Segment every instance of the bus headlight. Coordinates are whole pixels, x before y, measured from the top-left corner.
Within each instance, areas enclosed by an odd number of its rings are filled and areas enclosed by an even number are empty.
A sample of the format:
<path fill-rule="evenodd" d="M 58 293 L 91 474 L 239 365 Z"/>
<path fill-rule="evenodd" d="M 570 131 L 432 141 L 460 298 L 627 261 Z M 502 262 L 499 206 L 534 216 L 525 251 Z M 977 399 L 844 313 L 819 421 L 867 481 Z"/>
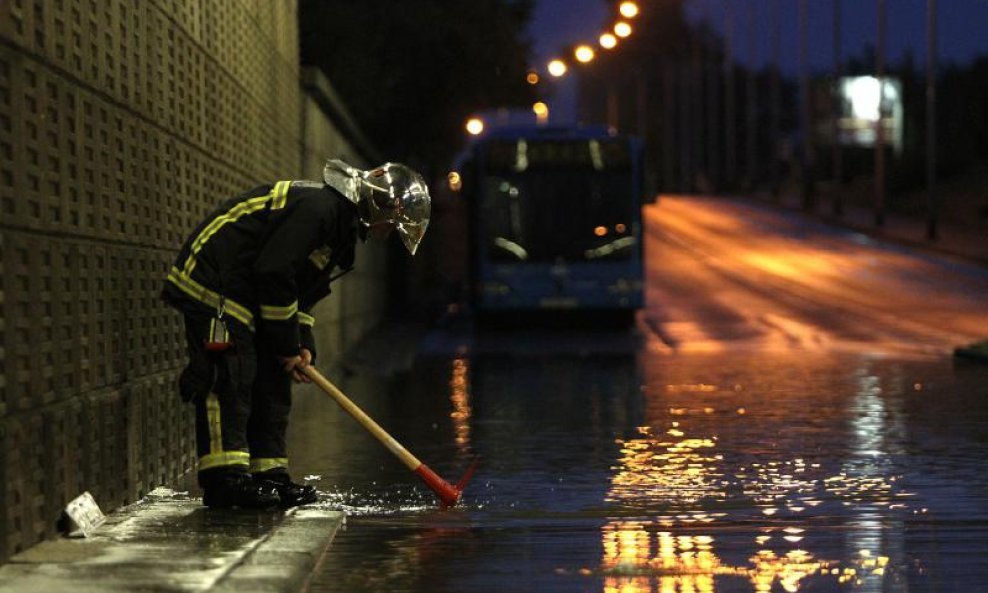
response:
<path fill-rule="evenodd" d="M 511 291 L 509 286 L 505 284 L 497 282 L 486 282 L 481 284 L 481 292 L 486 295 L 495 296 L 508 295 Z"/>
<path fill-rule="evenodd" d="M 608 287 L 608 291 L 613 294 L 626 294 L 638 292 L 642 290 L 643 285 L 642 281 L 637 279 L 631 280 L 622 278 L 619 279 Z"/>

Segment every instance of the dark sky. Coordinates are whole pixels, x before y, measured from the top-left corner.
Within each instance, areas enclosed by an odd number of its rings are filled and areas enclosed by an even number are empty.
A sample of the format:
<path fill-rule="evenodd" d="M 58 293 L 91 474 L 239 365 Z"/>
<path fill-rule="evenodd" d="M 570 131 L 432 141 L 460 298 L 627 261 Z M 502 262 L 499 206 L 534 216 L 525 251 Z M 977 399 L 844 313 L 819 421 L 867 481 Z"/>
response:
<path fill-rule="evenodd" d="M 540 67 L 565 44 L 581 41 L 595 43 L 600 32 L 614 21 L 604 0 L 538 0 L 530 32 Z M 941 59 L 964 63 L 979 55 L 988 55 L 988 0 L 938 0 L 939 48 Z M 763 64 L 771 57 L 771 13 L 774 2 L 770 0 L 691 0 L 686 4 L 692 18 L 707 20 L 723 31 L 726 5 L 730 4 L 735 15 L 736 51 L 739 59 L 749 63 L 748 10 L 753 8 L 756 63 Z M 890 61 L 895 62 L 908 50 L 912 50 L 918 63 L 922 64 L 926 54 L 926 0 L 886 0 L 888 18 L 887 49 Z M 874 43 L 877 33 L 877 2 L 873 0 L 842 0 L 844 55 L 859 55 L 867 43 Z M 833 4 L 831 0 L 809 0 L 810 63 L 817 70 L 828 69 L 832 63 Z M 798 0 L 780 0 L 781 11 L 783 68 L 793 74 L 798 67 Z M 658 0 L 643 0 L 639 3 L 647 10 L 647 4 Z"/>

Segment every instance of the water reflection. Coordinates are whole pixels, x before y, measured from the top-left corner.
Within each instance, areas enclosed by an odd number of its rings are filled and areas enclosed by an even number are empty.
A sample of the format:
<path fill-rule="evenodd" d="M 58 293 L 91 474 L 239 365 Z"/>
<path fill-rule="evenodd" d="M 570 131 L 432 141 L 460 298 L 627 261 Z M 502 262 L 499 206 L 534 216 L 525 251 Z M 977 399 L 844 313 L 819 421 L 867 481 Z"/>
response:
<path fill-rule="evenodd" d="M 835 561 L 820 560 L 809 551 L 797 548 L 781 552 L 761 547 L 743 564 L 731 565 L 723 561 L 716 553 L 713 536 L 655 530 L 654 524 L 638 521 L 613 521 L 602 529 L 604 557 L 602 563 L 604 593 L 715 593 L 719 582 L 729 578 L 732 590 L 742 581 L 748 581 L 756 593 L 768 593 L 777 585 L 789 593 L 800 591 L 805 579 L 829 580 L 838 585 L 851 583 L 859 587 L 869 579 L 883 576 L 890 559 L 884 556 L 874 557 L 866 550 L 843 566 Z"/>
<path fill-rule="evenodd" d="M 468 454 L 470 447 L 471 421 L 470 390 L 469 384 L 470 378 L 470 364 L 468 359 L 464 357 L 458 357 L 452 360 L 451 376 L 449 382 L 452 410 L 449 415 L 452 420 L 455 439 L 458 451 L 462 454 Z"/>
<path fill-rule="evenodd" d="M 852 584 L 861 591 L 882 590 L 891 552 L 901 566 L 901 523 L 886 511 L 906 508 L 909 494 L 896 486 L 895 465 L 890 461 L 889 450 L 902 448 L 896 441 L 905 432 L 901 426 L 890 427 L 889 403 L 882 398 L 874 376 L 863 374 L 848 413 L 848 445 L 837 459 L 837 473 L 827 472 L 832 465 L 797 455 L 791 458 L 777 457 L 787 451 L 777 446 L 748 450 L 734 446 L 748 408 L 744 406 L 707 406 L 705 399 L 741 392 L 737 384 L 725 390 L 712 383 L 671 384 L 657 392 L 667 407 L 651 405 L 650 425 L 638 427 L 636 438 L 616 440 L 619 454 L 605 499 L 623 509 L 647 510 L 653 518 L 615 518 L 601 526 L 603 589 L 604 593 L 714 593 L 722 585 L 737 591 L 738 578 L 749 582 L 754 591 L 769 593 L 775 586 L 791 593 L 800 591 L 807 582 L 830 581 L 832 587 Z M 830 544 L 834 518 L 827 515 L 838 504 L 852 511 L 842 535 L 852 553 L 841 553 Z M 762 522 L 749 546 L 740 545 L 731 532 L 751 530 L 751 522 Z M 764 444 L 787 440 L 785 433 L 772 433 L 763 416 L 760 428 L 769 431 Z M 805 412 L 790 409 L 785 421 L 796 428 Z M 814 541 L 823 541 L 826 553 L 839 552 L 829 558 L 813 551 Z M 718 537 L 731 540 L 723 546 L 731 558 L 720 557 Z M 816 518 L 826 518 L 819 535 L 814 533 Z M 747 546 L 751 551 L 743 560 L 736 557 Z M 808 412 L 820 419 L 822 408 Z M 803 517 L 807 509 L 814 510 L 814 517 Z M 830 414 L 845 413 L 837 407 Z M 884 506 L 886 513 L 874 512 Z"/>
<path fill-rule="evenodd" d="M 603 591 L 609 593 L 749 593 L 865 591 L 974 591 L 986 577 L 978 525 L 986 517 L 984 435 L 988 412 L 956 394 L 988 384 L 988 374 L 959 380 L 943 365 L 842 356 L 804 360 L 757 356 L 643 355 L 643 359 L 566 356 L 480 356 L 456 352 L 427 362 L 385 397 L 378 390 L 355 391 L 367 408 L 416 453 L 454 480 L 463 460 L 479 454 L 483 460 L 461 506 L 451 513 L 438 512 L 431 494 L 332 407 L 329 415 L 310 414 L 301 420 L 310 437 L 296 468 L 321 475 L 326 504 L 351 511 L 347 530 L 339 535 L 311 591 Z"/>
<path fill-rule="evenodd" d="M 604 592 L 641 593 L 655 591 L 665 593 L 692 591 L 699 593 L 714 592 L 714 575 L 735 573 L 730 567 L 724 567 L 713 551 L 713 537 L 701 535 L 685 535 L 675 536 L 668 531 L 649 532 L 644 523 L 633 521 L 610 523 L 603 528 L 605 556 L 602 567 L 605 576 L 603 587 Z"/>
<path fill-rule="evenodd" d="M 883 563 L 870 573 L 855 574 L 855 582 L 864 592 L 883 591 L 884 571 L 889 556 L 893 557 L 897 566 L 903 562 L 903 522 L 882 508 L 906 508 L 907 504 L 895 501 L 909 496 L 907 492 L 896 492 L 894 469 L 892 455 L 901 453 L 905 431 L 899 399 L 883 397 L 882 378 L 873 372 L 868 361 L 864 360 L 856 371 L 857 387 L 850 408 L 850 450 L 839 479 L 831 481 L 831 492 L 844 499 L 844 505 L 851 507 L 854 517 L 847 535 L 847 548 L 860 551 L 869 559 L 873 550 L 882 550 L 883 555 L 878 558 Z M 885 376 L 886 381 L 896 383 L 896 391 L 902 392 L 903 381 L 899 373 L 893 372 Z"/>
<path fill-rule="evenodd" d="M 602 528 L 604 554 L 602 565 L 604 593 L 716 593 L 719 582 L 736 591 L 739 579 L 748 581 L 756 593 L 768 593 L 777 585 L 789 593 L 797 593 L 807 579 L 828 580 L 836 585 L 853 584 L 860 590 L 869 590 L 868 584 L 881 581 L 889 562 L 888 556 L 874 556 L 869 550 L 862 550 L 858 557 L 842 562 L 820 559 L 807 550 L 796 548 L 781 551 L 760 547 L 743 564 L 733 565 L 722 560 L 715 550 L 715 536 L 655 531 L 654 524 L 638 521 L 613 521 Z"/>
<path fill-rule="evenodd" d="M 716 446 L 713 438 L 689 438 L 680 430 L 678 422 L 672 422 L 669 429 L 657 437 L 651 434 L 651 427 L 639 427 L 640 438 L 617 441 L 622 455 L 619 468 L 611 480 L 611 487 L 605 498 L 607 502 L 622 501 L 632 506 L 659 498 L 667 500 L 673 499 L 684 507 L 705 497 L 722 497 L 721 474 L 717 466 L 722 457 L 709 451 Z"/>

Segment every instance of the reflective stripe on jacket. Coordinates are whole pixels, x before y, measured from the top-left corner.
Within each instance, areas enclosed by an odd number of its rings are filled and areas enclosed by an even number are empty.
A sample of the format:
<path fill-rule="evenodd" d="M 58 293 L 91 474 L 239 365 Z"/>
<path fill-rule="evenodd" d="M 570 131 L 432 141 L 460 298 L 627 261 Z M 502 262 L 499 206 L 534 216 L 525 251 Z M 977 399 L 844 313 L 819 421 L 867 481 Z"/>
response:
<path fill-rule="evenodd" d="M 300 324 L 308 330 L 316 320 L 308 313 L 316 303 L 330 293 L 329 280 L 334 267 L 348 268 L 353 265 L 359 218 L 355 206 L 335 190 L 323 184 L 303 181 L 283 181 L 270 185 L 260 186 L 224 203 L 203 220 L 187 239 L 167 277 L 163 297 L 181 310 L 205 307 L 214 313 L 222 306 L 224 313 L 250 327 L 255 327 L 278 355 L 291 357 L 299 352 Z"/>

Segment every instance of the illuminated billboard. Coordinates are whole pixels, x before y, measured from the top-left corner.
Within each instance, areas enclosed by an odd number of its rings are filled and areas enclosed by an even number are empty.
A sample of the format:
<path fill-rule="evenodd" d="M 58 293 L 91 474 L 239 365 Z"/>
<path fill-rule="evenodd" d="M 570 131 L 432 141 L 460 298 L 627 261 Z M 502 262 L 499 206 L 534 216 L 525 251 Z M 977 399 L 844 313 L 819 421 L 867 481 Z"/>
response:
<path fill-rule="evenodd" d="M 839 133 L 838 140 L 841 145 L 864 147 L 873 147 L 877 144 L 880 113 L 884 132 L 884 143 L 901 153 L 903 138 L 903 105 L 901 84 L 898 80 L 886 77 L 881 79 L 871 76 L 841 77 L 837 89 L 840 107 L 838 126 Z"/>

